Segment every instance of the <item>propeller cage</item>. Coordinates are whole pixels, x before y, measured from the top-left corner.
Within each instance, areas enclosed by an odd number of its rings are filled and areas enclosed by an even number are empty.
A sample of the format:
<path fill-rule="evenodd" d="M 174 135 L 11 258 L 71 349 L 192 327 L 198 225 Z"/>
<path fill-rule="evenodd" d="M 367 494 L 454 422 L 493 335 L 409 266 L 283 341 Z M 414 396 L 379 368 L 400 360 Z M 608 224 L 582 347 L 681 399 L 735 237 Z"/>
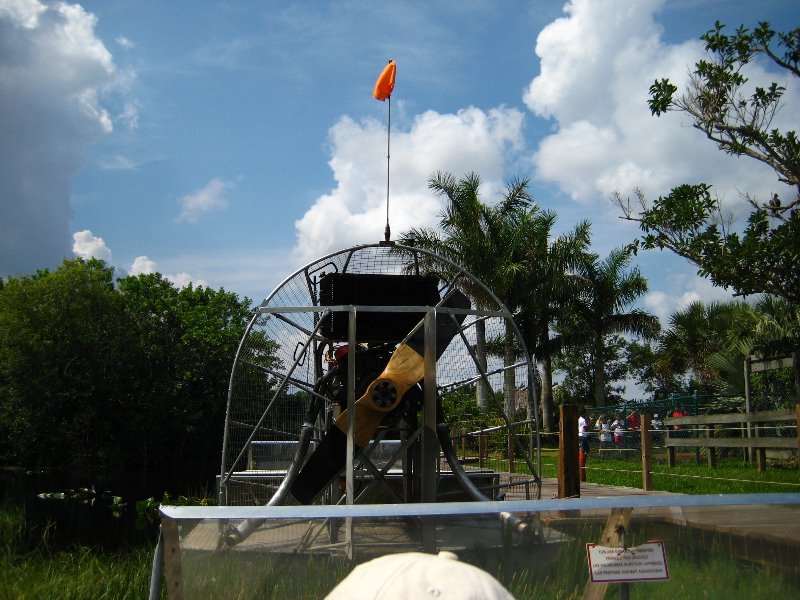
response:
<path fill-rule="evenodd" d="M 353 458 L 355 502 L 424 502 L 446 487 L 446 476 L 484 473 L 487 493 L 493 499 L 492 475 L 475 463 L 456 465 L 450 474 L 436 471 L 441 451 L 450 462 L 456 448 L 478 443 L 474 437 L 453 443 L 440 437 L 461 431 L 448 406 L 470 407 L 474 420 L 498 423 L 514 421 L 515 414 L 538 405 L 532 363 L 511 313 L 487 287 L 457 264 L 428 251 L 392 243 L 380 243 L 341 250 L 315 260 L 288 277 L 258 305 L 240 343 L 231 372 L 217 497 L 221 505 L 290 504 L 296 501 L 287 490 L 317 446 L 325 439 L 335 419 L 371 385 L 368 396 L 375 410 L 385 414 L 370 443 Z M 447 348 L 437 348 L 432 366 L 426 357 L 426 378 L 401 396 L 397 391 L 400 384 L 379 376 L 396 346 L 404 339 L 424 356 L 424 321 L 434 308 L 436 319 L 458 317 Z M 538 450 L 538 427 L 534 420 L 522 445 L 511 451 L 538 477 L 531 458 Z M 501 352 L 487 351 L 483 358 L 477 355 L 480 334 L 486 349 L 511 339 L 516 358 L 509 365 Z M 490 436 L 481 441 L 492 454 L 508 455 L 501 436 Z M 337 503 L 342 493 L 334 482 L 315 502 Z M 457 290 L 469 298 L 468 307 L 442 306 Z M 463 482 L 461 496 L 449 491 L 448 499 L 463 500 L 478 498 Z M 434 475 L 421 475 L 422 464 L 433 465 Z M 335 352 L 345 343 L 348 347 L 347 359 Z M 426 431 L 433 432 L 433 442 L 425 442 Z M 427 443 L 431 450 L 418 451 Z M 414 330 L 418 343 L 409 337 Z"/>

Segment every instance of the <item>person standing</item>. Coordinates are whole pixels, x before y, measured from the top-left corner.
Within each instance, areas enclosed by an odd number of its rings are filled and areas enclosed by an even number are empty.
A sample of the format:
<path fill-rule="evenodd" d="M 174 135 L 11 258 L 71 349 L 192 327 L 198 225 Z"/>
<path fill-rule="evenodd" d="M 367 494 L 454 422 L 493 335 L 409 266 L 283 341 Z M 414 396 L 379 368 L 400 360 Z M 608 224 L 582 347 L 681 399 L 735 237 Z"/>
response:
<path fill-rule="evenodd" d="M 616 418 L 612 423 L 611 428 L 613 432 L 614 443 L 617 448 L 622 448 L 624 444 L 624 438 L 627 427 L 627 423 L 622 414 L 618 414 Z"/>
<path fill-rule="evenodd" d="M 579 448 L 579 457 L 580 481 L 586 481 L 586 463 L 590 448 L 589 443 L 589 434 L 588 417 L 586 409 L 582 408 L 579 412 L 578 426 Z"/>
<path fill-rule="evenodd" d="M 651 423 L 652 435 L 653 443 L 660 446 L 663 442 L 663 438 L 664 422 L 657 413 L 653 415 Z"/>
<path fill-rule="evenodd" d="M 612 446 L 613 442 L 612 430 L 607 415 L 601 414 L 596 424 L 595 428 L 599 430 L 599 438 L 601 450 L 609 449 Z"/>

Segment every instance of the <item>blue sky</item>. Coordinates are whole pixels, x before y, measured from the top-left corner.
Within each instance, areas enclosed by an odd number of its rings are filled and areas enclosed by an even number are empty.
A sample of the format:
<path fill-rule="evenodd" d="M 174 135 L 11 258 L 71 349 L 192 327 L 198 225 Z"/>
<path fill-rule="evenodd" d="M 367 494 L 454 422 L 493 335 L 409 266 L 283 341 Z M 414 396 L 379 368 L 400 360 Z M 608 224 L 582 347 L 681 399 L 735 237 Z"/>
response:
<path fill-rule="evenodd" d="M 115 266 L 118 276 L 158 270 L 179 284 L 191 281 L 261 299 L 298 267 L 329 252 L 382 239 L 385 219 L 386 105 L 370 97 L 374 82 L 389 57 L 398 62 L 397 82 L 392 99 L 391 226 L 395 234 L 411 226 L 434 226 L 440 205 L 427 189 L 427 178 L 437 170 L 480 173 L 490 203 L 509 177 L 528 177 L 537 203 L 558 213 L 558 230 L 567 230 L 586 217 L 593 222 L 593 249 L 601 254 L 636 237 L 638 228 L 622 221 L 608 198 L 615 189 L 629 195 L 638 186 L 652 199 L 683 182 L 711 182 L 733 214 L 743 212 L 742 191 L 759 196 L 785 191 L 769 170 L 751 161 L 723 156 L 678 113 L 656 120 L 646 107 L 647 89 L 654 79 L 667 76 L 680 84 L 703 51 L 698 37 L 718 20 L 732 27 L 767 20 L 779 31 L 798 26 L 797 0 L 532 0 L 251 2 L 122 1 L 44 2 L 37 0 L 0 0 L 0 276 L 56 266 L 65 256 L 98 256 Z M 636 261 L 651 283 L 642 305 L 663 318 L 690 300 L 730 297 L 697 276 L 686 261 L 666 253 L 644 253 Z M 778 125 L 798 129 L 800 86 L 778 75 L 789 88 Z M 754 81 L 770 81 L 777 76 L 757 66 L 751 72 Z"/>

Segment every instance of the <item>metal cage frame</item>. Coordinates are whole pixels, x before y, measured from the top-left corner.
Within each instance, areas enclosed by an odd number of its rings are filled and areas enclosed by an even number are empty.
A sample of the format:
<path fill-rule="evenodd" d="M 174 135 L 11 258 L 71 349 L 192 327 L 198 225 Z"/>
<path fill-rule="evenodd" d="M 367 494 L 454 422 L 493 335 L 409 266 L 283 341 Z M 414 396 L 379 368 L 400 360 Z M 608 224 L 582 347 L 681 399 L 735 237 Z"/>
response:
<path fill-rule="evenodd" d="M 439 395 L 482 382 L 491 390 L 490 378 L 500 376 L 512 368 L 511 378 L 523 377 L 527 403 L 538 407 L 533 363 L 511 312 L 488 287 L 459 265 L 433 252 L 392 242 L 356 246 L 328 254 L 304 266 L 287 277 L 259 305 L 248 325 L 236 352 L 229 384 L 218 491 L 220 505 L 246 503 L 232 491 L 237 485 L 250 486 L 247 504 L 265 504 L 257 489 L 261 484 L 244 480 L 241 468 L 260 432 L 271 431 L 277 435 L 282 428 L 270 425 L 268 417 L 277 404 L 288 401 L 283 397 L 289 388 L 327 408 L 330 398 L 316 391 L 315 383 L 325 376 L 324 350 L 332 351 L 333 342 L 321 334 L 322 326 L 330 314 L 339 313 L 348 317 L 348 347 L 358 347 L 358 316 L 378 312 L 387 314 L 412 313 L 425 315 L 419 325 L 425 332 L 425 374 L 423 385 L 422 423 L 383 468 L 373 464 L 366 449 L 354 458 L 352 409 L 355 401 L 355 360 L 351 360 L 347 375 L 347 406 L 350 412 L 344 495 L 326 494 L 323 502 L 355 504 L 359 501 L 354 492 L 355 470 L 366 471 L 373 487 L 383 479 L 393 460 L 421 440 L 421 468 L 413 475 L 421 481 L 419 501 L 435 501 L 440 449 L 459 484 L 473 500 L 486 500 L 487 496 L 474 485 L 458 462 L 447 432 L 438 426 L 436 411 Z M 434 274 L 439 278 L 442 299 L 454 290 L 468 290 L 471 300 L 480 297 L 480 305 L 472 301 L 469 309 L 450 308 L 441 304 L 421 306 L 345 304 L 323 306 L 320 302 L 320 279 L 326 271 L 343 273 Z M 450 374 L 441 386 L 437 385 L 437 366 L 435 354 L 429 347 L 437 314 L 460 315 L 465 324 L 458 331 L 459 356 L 475 370 L 467 377 L 455 378 Z M 507 336 L 512 334 L 520 359 L 495 369 L 481 367 L 468 337 L 478 321 L 503 324 Z M 286 501 L 292 478 L 302 466 L 314 439 L 319 439 L 325 427 L 325 417 L 307 412 L 297 443 L 292 462 L 266 504 L 277 505 Z M 499 411 L 536 484 L 536 498 L 541 496 L 541 461 L 538 419 L 534 410 L 534 425 L 527 454 L 513 432 L 509 418 L 500 407 Z M 249 425 L 236 412 L 245 379 L 256 380 L 260 377 L 265 380 L 259 393 L 270 395 L 256 420 L 255 413 L 248 415 Z M 276 366 L 255 364 L 270 352 L 282 352 Z M 297 343 L 292 351 L 269 337 L 270 332 Z M 306 375 L 298 374 L 300 368 L 306 368 Z M 530 458 L 535 448 L 535 461 Z"/>

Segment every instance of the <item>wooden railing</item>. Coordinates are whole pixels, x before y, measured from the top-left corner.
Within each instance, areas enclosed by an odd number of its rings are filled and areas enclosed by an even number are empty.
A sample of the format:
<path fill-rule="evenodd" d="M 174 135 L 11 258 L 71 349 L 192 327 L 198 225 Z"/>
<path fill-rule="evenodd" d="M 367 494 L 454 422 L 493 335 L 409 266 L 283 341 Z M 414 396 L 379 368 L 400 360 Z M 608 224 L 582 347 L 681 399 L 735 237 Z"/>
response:
<path fill-rule="evenodd" d="M 795 409 L 759 412 L 672 417 L 664 419 L 664 423 L 667 428 L 665 435 L 665 444 L 668 450 L 668 463 L 670 467 L 675 465 L 676 448 L 706 448 L 709 467 L 716 467 L 716 448 L 743 448 L 755 453 L 759 471 L 763 472 L 766 468 L 766 449 L 800 449 L 800 437 L 797 432 L 792 436 L 764 436 L 764 424 L 792 421 L 796 424 L 800 419 L 800 404 Z M 715 436 L 716 425 L 739 426 L 744 435 L 739 437 Z"/>

